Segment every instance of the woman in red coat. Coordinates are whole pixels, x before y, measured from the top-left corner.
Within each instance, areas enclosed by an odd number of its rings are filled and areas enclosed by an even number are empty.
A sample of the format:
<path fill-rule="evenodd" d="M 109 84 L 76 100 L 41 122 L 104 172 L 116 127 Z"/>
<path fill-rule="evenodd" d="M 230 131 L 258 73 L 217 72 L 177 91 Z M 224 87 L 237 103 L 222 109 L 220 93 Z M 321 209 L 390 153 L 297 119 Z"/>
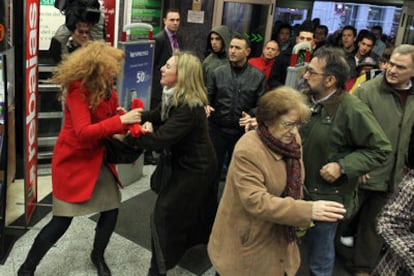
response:
<path fill-rule="evenodd" d="M 97 225 L 91 258 L 98 271 L 98 275 L 110 275 L 110 271 L 103 258 L 104 251 L 116 224 L 121 198 L 118 186 L 120 184 L 115 166 L 104 161 L 104 147 L 101 140 L 118 133 L 124 133 L 128 124 L 140 122 L 140 114 L 139 110 L 133 110 L 123 115 L 118 114 L 119 105 L 117 94 L 113 87 L 113 80 L 121 70 L 121 63 L 124 58 L 124 52 L 100 42 L 90 42 L 73 53 L 59 65 L 56 73 L 50 81 L 61 85 L 64 104 L 64 123 L 56 143 L 52 160 L 53 218 L 40 232 L 36 238 L 25 261 L 18 271 L 18 275 L 33 275 L 37 265 L 50 248 L 66 231 L 70 225 L 73 217 L 101 212 Z"/>

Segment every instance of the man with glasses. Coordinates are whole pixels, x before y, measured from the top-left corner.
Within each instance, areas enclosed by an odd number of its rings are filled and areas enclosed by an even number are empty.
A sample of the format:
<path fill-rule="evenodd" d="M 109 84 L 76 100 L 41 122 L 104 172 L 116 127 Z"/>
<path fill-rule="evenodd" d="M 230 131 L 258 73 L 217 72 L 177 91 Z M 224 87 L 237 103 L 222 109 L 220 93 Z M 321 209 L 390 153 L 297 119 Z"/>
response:
<path fill-rule="evenodd" d="M 333 200 L 344 204 L 347 211 L 346 216 L 350 216 L 355 206 L 358 177 L 380 166 L 386 159 L 391 151 L 391 147 L 387 138 L 369 108 L 354 96 L 345 93 L 344 88 L 345 82 L 348 78 L 349 68 L 342 50 L 337 48 L 329 48 L 323 47 L 316 51 L 306 70 L 304 77 L 305 92 L 308 96 L 312 109 L 311 120 L 301 127 L 300 131 L 303 147 L 303 158 L 305 170 L 305 196 L 312 200 Z M 311 275 L 332 275 L 335 258 L 334 240 L 337 226 L 337 222 L 315 222 L 315 226 L 308 229 L 305 238 L 308 255 L 308 261 Z"/>
<path fill-rule="evenodd" d="M 358 211 L 350 224 L 354 226 L 353 236 L 355 236 L 351 262 L 351 269 L 359 275 L 368 275 L 375 267 L 383 245 L 383 241 L 375 230 L 377 216 L 385 204 L 389 196 L 397 190 L 397 185 L 401 182 L 406 164 L 411 131 L 414 121 L 414 45 L 400 45 L 394 49 L 391 56 L 384 75 L 365 82 L 353 93 L 367 104 L 390 141 L 392 146 L 392 153 L 380 167 L 361 176 L 358 195 L 359 200 Z M 349 232 L 352 227 L 345 227 Z"/>

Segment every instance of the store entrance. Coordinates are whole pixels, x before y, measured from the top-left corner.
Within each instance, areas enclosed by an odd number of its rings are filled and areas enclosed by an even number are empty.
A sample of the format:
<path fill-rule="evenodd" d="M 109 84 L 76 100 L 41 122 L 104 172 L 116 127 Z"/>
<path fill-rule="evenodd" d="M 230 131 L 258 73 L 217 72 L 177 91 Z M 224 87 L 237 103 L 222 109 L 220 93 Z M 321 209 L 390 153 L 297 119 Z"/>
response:
<path fill-rule="evenodd" d="M 213 26 L 222 25 L 228 26 L 233 33 L 237 32 L 250 39 L 252 50 L 251 56 L 260 56 L 264 42 L 270 39 L 272 29 L 273 13 L 275 6 L 275 0 L 240 0 L 236 1 L 232 0 L 219 0 L 215 2 L 213 20 Z"/>

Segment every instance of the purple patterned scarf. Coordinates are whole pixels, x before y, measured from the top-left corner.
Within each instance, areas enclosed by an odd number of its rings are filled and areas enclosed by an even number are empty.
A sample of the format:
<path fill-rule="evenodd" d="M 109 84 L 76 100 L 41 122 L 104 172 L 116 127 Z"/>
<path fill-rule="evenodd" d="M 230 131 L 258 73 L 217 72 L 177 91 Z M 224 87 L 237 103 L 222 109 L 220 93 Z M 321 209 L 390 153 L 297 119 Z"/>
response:
<path fill-rule="evenodd" d="M 262 123 L 257 127 L 257 132 L 262 142 L 274 152 L 282 156 L 286 163 L 287 181 L 285 190 L 282 194 L 282 197 L 286 197 L 288 196 L 294 199 L 300 199 L 301 197 L 302 182 L 301 171 L 301 165 L 300 161 L 301 157 L 301 147 L 295 140 L 289 144 L 285 144 L 280 141 L 273 136 L 270 132 L 267 126 Z M 290 243 L 297 240 L 296 232 L 296 228 L 290 225 L 287 229 L 287 238 Z"/>

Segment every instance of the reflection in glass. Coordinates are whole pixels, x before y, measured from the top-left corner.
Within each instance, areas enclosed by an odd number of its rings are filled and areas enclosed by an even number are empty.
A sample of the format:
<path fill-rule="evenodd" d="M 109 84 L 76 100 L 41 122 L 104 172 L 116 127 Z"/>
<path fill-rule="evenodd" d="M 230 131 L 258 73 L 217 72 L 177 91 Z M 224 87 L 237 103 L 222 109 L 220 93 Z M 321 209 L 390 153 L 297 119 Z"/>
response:
<path fill-rule="evenodd" d="M 222 24 L 228 26 L 232 32 L 237 32 L 245 36 L 250 39 L 252 51 L 250 56 L 260 56 L 264 42 L 263 40 L 265 36 L 269 5 L 248 4 L 228 2 L 224 2 Z"/>
<path fill-rule="evenodd" d="M 409 44 L 414 44 L 414 16 L 408 16 L 407 20 L 407 24 L 404 31 L 404 34 L 402 43 Z"/>

